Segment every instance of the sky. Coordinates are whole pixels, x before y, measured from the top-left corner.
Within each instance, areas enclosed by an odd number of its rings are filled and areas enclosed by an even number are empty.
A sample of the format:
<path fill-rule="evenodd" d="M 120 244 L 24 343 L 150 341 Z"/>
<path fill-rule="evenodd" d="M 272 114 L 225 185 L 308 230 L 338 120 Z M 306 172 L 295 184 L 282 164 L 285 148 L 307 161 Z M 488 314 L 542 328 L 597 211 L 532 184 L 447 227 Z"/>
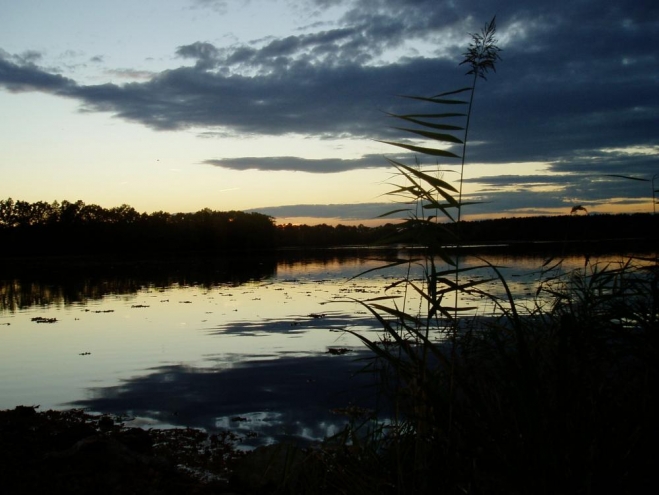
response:
<path fill-rule="evenodd" d="M 425 113 L 429 107 L 400 95 L 431 96 L 471 84 L 462 60 L 473 35 L 495 16 L 501 60 L 475 90 L 463 182 L 464 198 L 479 203 L 464 207 L 463 219 L 566 214 L 579 204 L 591 213 L 652 212 L 652 177 L 659 189 L 659 6 L 655 0 L 529 0 L 521 3 L 489 0 L 133 0 L 0 0 L 0 198 L 28 201 L 80 201 L 108 208 L 128 204 L 140 212 L 193 212 L 201 209 L 258 211 L 275 217 L 278 223 L 372 224 L 397 199 L 387 194 L 399 181 L 387 158 L 432 169 L 452 183 L 458 178 L 455 160 L 436 161 L 380 142 L 393 140 L 414 143 L 413 136 L 397 130 L 390 113 Z M 632 176 L 646 181 L 617 178 L 610 174 Z"/>

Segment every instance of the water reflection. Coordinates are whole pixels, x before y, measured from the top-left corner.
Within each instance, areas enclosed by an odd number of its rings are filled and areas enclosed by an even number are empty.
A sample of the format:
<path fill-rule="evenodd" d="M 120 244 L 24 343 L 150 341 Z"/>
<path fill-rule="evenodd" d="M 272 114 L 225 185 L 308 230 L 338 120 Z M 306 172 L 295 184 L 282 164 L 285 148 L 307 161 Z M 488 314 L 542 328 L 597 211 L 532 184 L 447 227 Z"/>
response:
<path fill-rule="evenodd" d="M 227 364 L 223 358 L 218 359 L 215 367 L 197 368 L 183 365 L 165 366 L 150 370 L 146 375 L 127 380 L 120 385 L 92 390 L 93 398 L 74 402 L 75 406 L 88 408 L 92 410 L 152 419 L 162 424 L 184 427 L 199 427 L 211 430 L 229 427 L 254 432 L 257 436 L 251 440 L 252 444 L 270 442 L 292 436 L 310 440 L 319 439 L 337 432 L 347 419 L 331 412 L 336 409 L 352 405 L 370 408 L 377 407 L 377 393 L 372 375 L 360 372 L 365 365 L 354 356 L 321 355 L 300 357 L 281 357 L 275 360 L 260 360 Z"/>
<path fill-rule="evenodd" d="M 386 271 L 370 271 L 391 259 L 410 256 L 406 251 L 381 253 L 369 251 L 344 255 L 334 251 L 327 257 L 306 258 L 293 254 L 282 259 L 229 258 L 190 260 L 86 262 L 48 266 L 33 265 L 3 273 L 0 282 L 0 409 L 41 403 L 42 408 L 86 407 L 93 411 L 133 415 L 143 424 L 201 427 L 211 429 L 228 427 L 258 432 L 256 443 L 294 434 L 304 438 L 321 438 L 345 423 L 345 418 L 332 414 L 331 410 L 352 405 L 378 407 L 372 376 L 355 373 L 364 366 L 365 351 L 357 339 L 339 329 L 378 332 L 377 322 L 359 304 L 349 301 L 379 296 L 386 290 L 408 308 L 422 307 L 422 299 L 414 292 L 390 285 L 409 271 L 406 264 Z M 499 267 L 517 302 L 532 301 L 545 257 L 499 257 L 488 258 Z M 492 308 L 478 294 L 465 294 L 462 302 L 486 315 Z M 476 270 L 465 273 L 465 278 L 476 281 L 493 278 L 491 271 Z M 584 257 L 566 258 L 562 269 L 584 267 Z M 503 288 L 496 279 L 483 285 L 487 291 L 503 295 Z M 414 264 L 410 276 L 422 282 L 422 268 Z M 460 265 L 469 268 L 482 262 L 468 257 Z M 347 350 L 343 355 L 329 354 L 330 349 Z"/>
<path fill-rule="evenodd" d="M 257 259 L 235 257 L 213 257 L 139 260 L 87 259 L 26 261 L 22 263 L 13 263 L 11 267 L 6 267 L 0 275 L 0 311 L 14 311 L 35 306 L 60 306 L 99 300 L 110 294 L 134 294 L 147 287 L 194 286 L 210 287 L 222 284 L 240 285 L 251 280 L 263 280 L 273 276 L 277 268 L 277 260 L 271 256 L 262 256 Z"/>

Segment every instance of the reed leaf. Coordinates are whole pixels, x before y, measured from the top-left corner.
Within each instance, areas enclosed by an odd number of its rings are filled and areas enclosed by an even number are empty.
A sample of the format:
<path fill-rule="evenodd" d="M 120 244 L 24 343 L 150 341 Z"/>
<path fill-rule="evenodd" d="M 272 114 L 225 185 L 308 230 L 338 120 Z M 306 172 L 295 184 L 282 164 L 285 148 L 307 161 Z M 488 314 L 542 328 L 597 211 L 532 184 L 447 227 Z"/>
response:
<path fill-rule="evenodd" d="M 407 322 L 412 323 L 418 327 L 422 326 L 423 322 L 419 318 L 409 314 L 396 308 L 392 308 L 381 304 L 370 302 L 370 304 L 372 307 L 397 318 L 398 318 L 400 322 Z"/>
<path fill-rule="evenodd" d="M 473 91 L 474 88 L 470 86 L 466 87 L 464 87 L 460 89 L 450 91 L 441 93 L 432 97 L 433 98 L 441 98 L 445 96 L 450 96 L 450 95 L 462 93 L 462 92 Z"/>
<path fill-rule="evenodd" d="M 434 156 L 438 156 L 450 158 L 460 158 L 460 156 L 448 151 L 444 150 L 424 147 L 393 142 L 377 140 L 379 142 L 399 147 L 406 149 L 410 151 L 421 153 Z"/>
<path fill-rule="evenodd" d="M 461 117 L 465 117 L 468 115 L 465 113 L 458 113 L 451 112 L 447 113 L 433 113 L 413 114 L 409 114 L 397 115 L 397 117 L 402 118 L 414 118 L 418 117 L 425 118 L 446 118 Z"/>
<path fill-rule="evenodd" d="M 440 141 L 449 142 L 459 144 L 463 144 L 463 141 L 461 139 L 457 138 L 452 135 L 444 133 L 439 133 L 407 128 L 398 127 L 394 127 L 395 129 L 404 131 L 416 134 L 433 140 Z"/>
<path fill-rule="evenodd" d="M 495 272 L 505 291 L 512 313 L 516 328 L 519 328 L 520 322 L 519 314 L 518 314 L 514 298 L 511 292 L 508 284 L 505 278 L 501 273 L 497 266 L 482 258 L 477 256 L 477 258 L 484 262 L 487 266 Z"/>
<path fill-rule="evenodd" d="M 384 360 L 396 368 L 397 373 L 407 376 L 412 376 L 414 373 L 414 368 L 400 359 L 384 348 L 380 346 L 375 342 L 360 334 L 360 333 L 347 328 L 342 330 L 358 338 L 367 348 L 373 352 L 375 356 Z M 379 319 L 377 314 L 373 315 Z"/>
<path fill-rule="evenodd" d="M 377 216 L 376 218 L 383 218 L 389 216 L 394 215 L 398 213 L 407 212 L 411 211 L 411 209 L 409 208 L 403 208 L 401 209 L 397 209 L 389 211 Z"/>
<path fill-rule="evenodd" d="M 343 330 L 357 337 L 370 349 L 379 357 L 386 359 L 389 363 L 394 365 L 398 371 L 407 371 L 409 376 L 414 376 L 415 368 L 410 366 L 408 362 L 401 360 L 399 356 L 394 355 L 380 346 L 375 342 L 365 337 L 358 332 L 348 329 Z M 414 360 L 416 356 L 411 351 L 408 343 L 393 326 L 393 325 L 384 318 L 379 312 L 374 309 L 371 305 L 357 299 L 351 299 L 366 308 L 378 321 L 387 334 L 391 337 L 408 356 Z"/>
<path fill-rule="evenodd" d="M 605 176 L 611 177 L 622 178 L 630 180 L 633 180 L 646 182 L 650 182 L 650 179 L 641 178 L 637 177 L 623 175 L 617 174 L 605 174 Z"/>
<path fill-rule="evenodd" d="M 447 217 L 452 221 L 455 220 L 451 214 L 448 210 L 448 208 L 457 208 L 460 206 L 456 204 L 446 203 L 441 203 L 437 201 L 433 198 L 423 198 L 428 202 L 421 205 L 423 209 L 439 210 Z M 427 218 L 430 221 L 436 217 L 432 216 Z"/>
<path fill-rule="evenodd" d="M 479 309 L 478 306 L 444 306 L 444 310 L 445 309 L 450 312 L 465 312 L 477 310 Z"/>
<path fill-rule="evenodd" d="M 435 255 L 440 257 L 441 260 L 449 266 L 456 268 L 458 267 L 458 263 L 447 254 L 448 253 L 441 249 L 434 253 Z"/>
<path fill-rule="evenodd" d="M 438 312 L 442 314 L 446 318 L 450 320 L 452 319 L 452 313 L 442 306 L 442 297 L 436 297 L 431 296 L 430 291 L 427 292 L 412 281 L 408 281 L 409 286 L 413 288 L 428 305 L 428 318 L 429 320 L 435 317 Z"/>
<path fill-rule="evenodd" d="M 427 204 L 423 204 L 421 208 L 427 209 L 431 209 L 454 208 L 459 208 L 463 206 L 473 205 L 480 204 L 487 204 L 487 202 L 481 202 L 477 201 L 469 202 L 464 202 L 456 204 L 440 203 L 433 200 Z"/>
<path fill-rule="evenodd" d="M 448 275 L 453 275 L 457 272 L 458 274 L 462 274 L 471 271 L 483 269 L 488 267 L 488 265 L 475 265 L 470 267 L 461 267 L 458 269 L 453 269 L 453 268 L 437 272 L 436 276 L 440 277 Z"/>
<path fill-rule="evenodd" d="M 417 177 L 427 183 L 433 187 L 438 191 L 444 189 L 457 193 L 458 191 L 454 186 L 443 180 L 408 166 L 403 164 L 398 163 L 397 165 L 405 170 L 411 174 Z M 458 204 L 454 199 L 451 203 Z"/>
<path fill-rule="evenodd" d="M 392 114 L 388 113 L 391 116 L 403 120 L 426 127 L 435 129 L 440 130 L 452 130 L 456 131 L 460 130 L 464 130 L 464 127 L 454 125 L 444 124 L 439 124 L 425 121 L 414 118 L 410 116 Z M 456 115 L 463 115 L 461 114 L 453 114 Z"/>
<path fill-rule="evenodd" d="M 370 273 L 387 269 L 414 262 L 419 260 L 407 260 L 399 259 L 384 265 L 369 269 L 365 271 L 361 272 L 347 280 L 350 281 L 363 276 Z"/>
<path fill-rule="evenodd" d="M 437 292 L 439 294 L 450 293 L 456 291 L 456 290 L 463 293 L 473 288 L 483 284 L 488 283 L 498 279 L 492 278 L 469 281 L 465 283 L 455 283 L 455 281 L 444 277 L 436 279 L 449 286 L 447 288 Z"/>
<path fill-rule="evenodd" d="M 399 95 L 404 98 L 433 103 L 440 104 L 454 105 L 459 104 L 468 104 L 468 101 L 460 100 L 445 99 L 441 99 L 430 97 L 424 97 L 404 95 Z"/>

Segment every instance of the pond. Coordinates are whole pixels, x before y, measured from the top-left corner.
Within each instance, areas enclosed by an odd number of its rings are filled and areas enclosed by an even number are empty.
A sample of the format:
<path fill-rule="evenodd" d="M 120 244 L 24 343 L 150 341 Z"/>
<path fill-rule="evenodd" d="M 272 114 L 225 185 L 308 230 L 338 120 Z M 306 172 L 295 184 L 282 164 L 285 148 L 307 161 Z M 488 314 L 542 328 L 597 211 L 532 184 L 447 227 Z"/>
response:
<path fill-rule="evenodd" d="M 408 272 L 407 264 L 386 270 L 371 270 L 392 260 L 414 257 L 409 251 L 331 250 L 315 255 L 287 254 L 262 258 L 250 257 L 157 261 L 82 260 L 33 263 L 0 279 L 0 410 L 22 405 L 39 405 L 41 410 L 78 408 L 127 416 L 134 427 L 197 427 L 211 431 L 230 428 L 245 435 L 245 444 L 269 443 L 289 436 L 315 441 L 339 431 L 348 419 L 341 412 L 350 407 L 378 408 L 382 400 L 373 374 L 364 372 L 370 357 L 357 338 L 343 330 L 347 328 L 378 339 L 378 322 L 356 301 L 383 295 L 385 288 Z M 500 267 L 519 303 L 532 298 L 544 256 L 505 256 L 498 254 L 487 258 Z M 571 257 L 564 260 L 564 267 L 584 266 L 584 257 Z M 491 276 L 479 269 L 469 273 L 470 280 Z M 421 302 L 408 292 L 404 302 L 411 307 Z M 403 288 L 397 287 L 386 293 L 403 298 Z M 500 284 L 489 282 L 488 291 L 501 291 Z M 464 260 L 463 267 L 477 261 Z"/>

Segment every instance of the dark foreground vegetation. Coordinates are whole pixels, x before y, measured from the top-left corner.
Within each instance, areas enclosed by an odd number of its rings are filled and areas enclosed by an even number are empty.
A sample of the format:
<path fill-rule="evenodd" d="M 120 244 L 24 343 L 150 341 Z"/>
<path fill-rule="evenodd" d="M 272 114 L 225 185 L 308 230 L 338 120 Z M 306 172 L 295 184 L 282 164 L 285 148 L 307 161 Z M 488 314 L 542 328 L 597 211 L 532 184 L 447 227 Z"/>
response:
<path fill-rule="evenodd" d="M 20 406 L 12 410 L 0 411 L 0 480 L 2 492 L 9 494 L 119 494 L 170 494 L 221 493 L 227 484 L 218 477 L 226 475 L 229 464 L 241 455 L 233 449 L 231 438 L 214 438 L 203 445 L 206 435 L 193 430 L 151 431 L 125 427 L 117 418 L 88 416 L 79 410 L 62 412 L 54 411 L 39 412 L 33 407 Z M 183 462 L 190 468 L 204 469 L 207 474 L 214 473 L 218 478 L 207 478 L 205 482 L 188 471 L 175 467 Z"/>
<path fill-rule="evenodd" d="M 235 447 L 240 438 L 229 432 L 210 434 L 194 429 L 145 429 L 130 427 L 123 417 L 89 415 L 80 410 L 39 412 L 34 406 L 19 406 L 12 410 L 0 411 L 0 489 L 6 494 L 99 495 L 134 494 L 145 495 L 222 495 L 294 493 L 289 490 L 293 471 L 299 481 L 301 463 L 309 468 L 313 456 L 316 476 L 326 463 L 321 452 L 314 454 L 286 446 L 264 447 L 249 455 Z M 323 493 L 314 489 L 305 493 Z M 314 483 L 321 481 L 317 476 Z"/>
<path fill-rule="evenodd" d="M 80 201 L 55 203 L 15 201 L 10 198 L 0 201 L 0 256 L 32 256 L 110 254 L 134 255 L 215 253 L 257 251 L 261 252 L 281 248 L 316 248 L 410 242 L 415 240 L 402 234 L 399 224 L 388 224 L 378 227 L 335 225 L 275 225 L 273 218 L 262 214 L 236 211 L 223 212 L 206 209 L 193 213 L 139 213 L 128 205 L 107 209 Z M 649 214 L 606 215 L 511 218 L 460 223 L 460 236 L 465 244 L 552 242 L 556 243 L 624 240 L 635 246 L 657 238 L 659 230 L 658 218 Z M 445 224 L 447 231 L 456 230 L 455 224 Z"/>
<path fill-rule="evenodd" d="M 391 429 L 383 429 L 381 438 L 373 443 L 373 466 L 382 451 L 390 467 L 373 472 L 372 484 L 393 470 L 388 481 L 392 493 L 397 493 L 544 494 L 618 494 L 647 493 L 659 489 L 657 476 L 659 429 L 659 267 L 657 259 L 635 260 L 619 265 L 590 265 L 557 279 L 550 276 L 538 282 L 539 299 L 529 308 L 522 308 L 513 300 L 499 300 L 499 314 L 473 316 L 456 328 L 450 320 L 426 314 L 418 314 L 385 307 L 376 302 L 365 303 L 377 313 L 393 346 L 363 340 L 386 366 L 385 381 L 401 414 Z M 469 281 L 459 281 L 459 290 L 474 290 Z M 484 290 L 475 289 L 485 298 L 492 297 Z"/>

